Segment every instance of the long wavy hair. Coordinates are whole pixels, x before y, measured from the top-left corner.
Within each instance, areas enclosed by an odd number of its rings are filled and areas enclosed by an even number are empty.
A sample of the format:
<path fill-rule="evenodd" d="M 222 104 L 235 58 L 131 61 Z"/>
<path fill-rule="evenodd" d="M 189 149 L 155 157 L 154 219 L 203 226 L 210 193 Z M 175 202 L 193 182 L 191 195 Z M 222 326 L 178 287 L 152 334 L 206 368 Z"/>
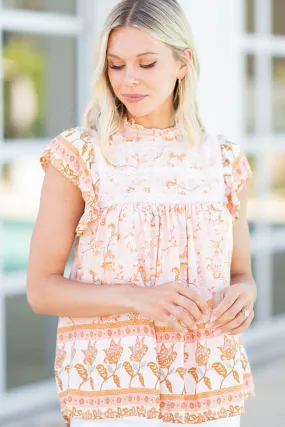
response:
<path fill-rule="evenodd" d="M 200 65 L 192 33 L 185 15 L 177 0 L 121 0 L 113 9 L 108 16 L 100 36 L 96 58 L 96 66 L 91 80 L 92 98 L 84 114 L 84 127 L 97 133 L 102 152 L 107 162 L 110 163 L 108 154 L 110 137 L 118 131 L 122 120 L 126 115 L 126 107 L 115 95 L 108 76 L 107 53 L 108 42 L 112 30 L 126 26 L 132 26 L 165 43 L 172 49 L 175 58 L 182 61 L 188 65 L 188 71 L 180 83 L 177 79 L 173 95 L 173 100 L 175 112 L 175 123 L 179 128 L 184 139 L 190 144 L 194 141 L 200 141 L 204 128 L 199 116 L 197 101 L 197 90 L 200 71 Z M 190 48 L 192 55 L 191 61 L 183 55 L 185 48 Z"/>

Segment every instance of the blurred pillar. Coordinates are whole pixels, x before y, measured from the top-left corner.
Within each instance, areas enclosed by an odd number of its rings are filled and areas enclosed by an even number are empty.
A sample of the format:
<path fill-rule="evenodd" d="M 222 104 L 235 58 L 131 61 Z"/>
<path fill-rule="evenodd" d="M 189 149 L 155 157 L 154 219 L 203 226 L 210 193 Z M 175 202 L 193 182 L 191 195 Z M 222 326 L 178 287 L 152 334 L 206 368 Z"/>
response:
<path fill-rule="evenodd" d="M 237 0 L 179 0 L 190 23 L 196 43 L 201 64 L 201 75 L 199 89 L 199 99 L 201 114 L 209 131 L 224 133 L 233 139 L 239 140 L 241 135 L 241 117 L 239 97 L 242 96 L 240 79 L 242 75 L 240 68 L 242 64 L 242 58 L 240 54 L 239 46 L 242 28 L 241 3 Z"/>

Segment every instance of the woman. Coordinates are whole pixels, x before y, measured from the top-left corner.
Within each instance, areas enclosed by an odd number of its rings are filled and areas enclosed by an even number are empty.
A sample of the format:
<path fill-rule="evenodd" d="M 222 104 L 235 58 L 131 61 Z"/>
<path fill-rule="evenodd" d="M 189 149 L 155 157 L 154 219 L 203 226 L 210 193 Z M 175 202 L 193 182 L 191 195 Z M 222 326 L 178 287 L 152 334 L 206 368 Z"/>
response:
<path fill-rule="evenodd" d="M 144 425 L 159 427 L 174 423 L 222 427 L 239 426 L 245 398 L 255 393 L 250 368 L 240 334 L 248 328 L 253 318 L 256 287 L 251 272 L 248 225 L 246 219 L 246 183 L 252 175 L 242 148 L 220 136 L 206 133 L 199 118 L 197 107 L 198 58 L 186 19 L 176 0 L 124 0 L 119 3 L 108 17 L 100 42 L 100 50 L 94 78 L 94 96 L 86 113 L 85 126 L 65 130 L 51 141 L 41 158 L 41 164 L 46 171 L 38 216 L 32 239 L 28 273 L 28 300 L 35 313 L 59 316 L 55 365 L 55 371 L 61 408 L 65 422 L 73 427 L 92 426 Z M 62 276 L 75 236 L 75 258 L 69 280 Z"/>

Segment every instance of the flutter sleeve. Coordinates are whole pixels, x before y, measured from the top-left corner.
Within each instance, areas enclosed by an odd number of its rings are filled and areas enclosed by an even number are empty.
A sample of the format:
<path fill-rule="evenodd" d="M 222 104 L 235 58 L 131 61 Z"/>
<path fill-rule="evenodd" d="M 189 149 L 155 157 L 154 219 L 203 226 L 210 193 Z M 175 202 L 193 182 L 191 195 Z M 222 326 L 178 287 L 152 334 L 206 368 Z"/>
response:
<path fill-rule="evenodd" d="M 97 219 L 100 210 L 97 202 L 98 198 L 98 190 L 99 180 L 97 176 L 95 167 L 96 163 L 95 158 L 95 150 L 92 137 L 90 133 L 79 127 L 65 130 L 54 138 L 48 145 L 43 152 L 40 158 L 40 164 L 45 172 L 50 163 L 69 181 L 81 191 L 82 197 L 85 203 L 85 209 L 76 229 L 76 235 L 81 237 L 87 229 L 90 223 Z"/>
<path fill-rule="evenodd" d="M 225 191 L 225 203 L 235 222 L 239 217 L 240 202 L 238 196 L 238 194 L 244 186 L 252 177 L 252 172 L 250 166 L 243 149 L 239 144 L 228 141 L 224 136 L 220 136 L 219 135 L 224 175 Z"/>

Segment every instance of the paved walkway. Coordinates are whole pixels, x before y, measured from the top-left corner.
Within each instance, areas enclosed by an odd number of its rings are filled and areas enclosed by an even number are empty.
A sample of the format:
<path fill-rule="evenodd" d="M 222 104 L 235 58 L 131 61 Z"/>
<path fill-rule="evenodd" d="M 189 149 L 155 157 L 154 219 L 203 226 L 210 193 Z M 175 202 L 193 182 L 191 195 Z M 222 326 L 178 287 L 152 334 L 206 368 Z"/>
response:
<path fill-rule="evenodd" d="M 246 413 L 242 418 L 242 422 L 241 427 L 285 427 L 285 354 L 283 359 L 279 359 L 275 361 L 271 361 L 268 365 L 252 367 L 254 379 L 256 386 L 256 397 L 249 399 L 246 403 Z M 22 421 L 1 425 L 1 427 L 64 427 L 59 411 L 40 415 L 37 419 Z"/>
<path fill-rule="evenodd" d="M 285 354 L 284 358 L 276 361 L 271 361 L 269 365 L 253 367 L 253 375 L 256 388 L 256 397 L 248 400 L 246 404 L 246 413 L 242 418 L 242 422 L 241 427 L 285 427 Z"/>

